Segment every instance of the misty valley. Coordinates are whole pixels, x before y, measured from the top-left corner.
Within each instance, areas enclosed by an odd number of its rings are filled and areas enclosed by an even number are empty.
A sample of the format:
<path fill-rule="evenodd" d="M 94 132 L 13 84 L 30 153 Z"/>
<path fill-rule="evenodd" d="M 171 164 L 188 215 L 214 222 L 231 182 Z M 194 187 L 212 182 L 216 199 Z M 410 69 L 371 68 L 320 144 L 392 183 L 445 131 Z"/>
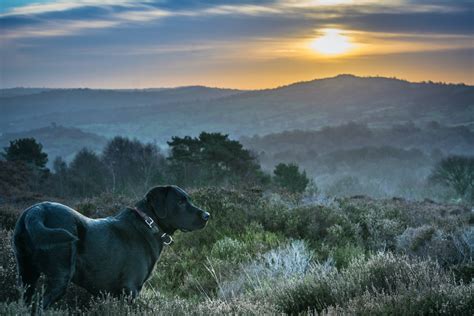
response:
<path fill-rule="evenodd" d="M 302 82 L 273 89 L 247 91 L 196 86 L 165 89 L 125 90 L 14 88 L 1 90 L 0 227 L 0 314 L 91 315 L 175 315 L 270 314 L 373 315 L 471 315 L 473 310 L 474 198 L 474 87 L 462 84 L 415 83 L 389 78 L 342 75 L 332 78 Z M 184 225 L 186 218 L 180 210 L 185 205 L 194 211 L 193 224 Z M 53 274 L 67 272 L 69 279 L 59 279 Z M 183 222 L 170 227 L 172 218 L 181 218 Z"/>
<path fill-rule="evenodd" d="M 41 143 L 50 158 L 47 166 L 51 168 L 55 157 L 71 162 L 78 151 L 85 147 L 97 153 L 101 152 L 108 140 L 118 135 L 155 144 L 163 158 L 169 155 L 168 143 L 172 137 L 196 136 L 203 132 L 218 132 L 238 141 L 256 157 L 263 170 L 271 174 L 278 163 L 296 163 L 312 179 L 320 194 L 335 196 L 365 195 L 375 197 L 389 197 L 396 196 L 412 199 L 448 200 L 457 198 L 454 193 L 430 182 L 429 177 L 436 163 L 449 155 L 472 156 L 474 152 L 474 90 L 472 86 L 435 83 L 412 83 L 396 79 L 375 77 L 365 78 L 348 75 L 297 83 L 273 89 L 249 91 L 200 87 L 188 87 L 167 89 L 124 90 L 58 89 L 3 89 L 1 95 L 2 107 L 0 144 L 4 147 L 13 139 L 33 137 Z"/>

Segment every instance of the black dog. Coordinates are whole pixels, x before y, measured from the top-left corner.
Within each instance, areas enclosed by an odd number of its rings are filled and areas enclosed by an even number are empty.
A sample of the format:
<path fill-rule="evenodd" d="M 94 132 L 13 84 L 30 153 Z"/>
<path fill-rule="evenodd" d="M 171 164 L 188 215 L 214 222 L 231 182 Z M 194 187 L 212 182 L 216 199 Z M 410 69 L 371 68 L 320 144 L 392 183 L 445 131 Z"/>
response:
<path fill-rule="evenodd" d="M 134 297 L 138 295 L 144 283 L 150 275 L 161 253 L 163 246 L 172 243 L 171 236 L 175 230 L 190 231 L 204 228 L 210 215 L 192 204 L 184 191 L 175 186 L 159 186 L 151 189 L 142 200 L 136 203 L 135 207 L 125 209 L 115 216 L 101 219 L 91 219 L 62 204 L 47 202 L 36 204 L 25 210 L 17 222 L 14 233 L 14 247 L 18 268 L 20 284 L 27 287 L 25 298 L 27 302 L 31 301 L 36 283 L 42 272 L 46 278 L 46 289 L 43 303 L 44 309 L 59 299 L 65 293 L 70 280 L 94 294 L 108 292 L 114 295 L 128 294 Z"/>

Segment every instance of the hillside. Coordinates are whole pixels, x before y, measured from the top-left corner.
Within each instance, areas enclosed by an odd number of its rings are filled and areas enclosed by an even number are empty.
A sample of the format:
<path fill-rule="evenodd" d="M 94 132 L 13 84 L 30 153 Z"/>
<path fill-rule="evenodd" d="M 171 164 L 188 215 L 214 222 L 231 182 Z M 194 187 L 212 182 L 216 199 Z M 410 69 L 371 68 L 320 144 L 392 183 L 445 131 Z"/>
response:
<path fill-rule="evenodd" d="M 23 132 L 9 133 L 0 136 L 0 148 L 8 146 L 10 141 L 15 139 L 32 137 L 38 140 L 43 146 L 49 157 L 48 165 L 50 168 L 55 157 L 59 156 L 67 161 L 71 160 L 76 152 L 85 147 L 95 151 L 101 151 L 107 140 L 104 137 L 83 131 L 76 128 L 70 128 L 54 124 L 53 125 L 46 127 L 31 130 Z"/>
<path fill-rule="evenodd" d="M 106 136 L 120 134 L 163 142 L 173 135 L 183 135 L 196 134 L 203 130 L 229 133 L 234 137 L 273 133 L 296 129 L 315 129 L 329 125 L 338 125 L 350 121 L 366 123 L 372 126 L 388 126 L 409 121 L 420 123 L 436 121 L 446 125 L 464 125 L 472 128 L 474 123 L 474 87 L 463 85 L 451 85 L 432 83 L 411 83 L 403 80 L 384 78 L 363 78 L 350 75 L 341 75 L 333 78 L 314 80 L 266 90 L 246 91 L 193 87 L 147 90 L 102 90 L 80 89 L 52 90 L 39 93 L 1 99 L 1 120 L 2 132 L 15 131 L 44 126 L 56 121 Z"/>
<path fill-rule="evenodd" d="M 37 93 L 26 93 L 35 89 L 10 89 L 2 90 L 0 100 L 1 104 L 0 109 L 1 113 L 0 120 L 3 132 L 24 130 L 25 126 L 34 127 L 42 127 L 56 121 L 68 125 L 74 126 L 78 123 L 83 124 L 91 120 L 98 123 L 105 123 L 112 122 L 120 117 L 125 120 L 129 119 L 128 115 L 137 113 L 138 117 L 134 119 L 134 123 L 139 124 L 142 118 L 140 107 L 152 105 L 159 106 L 166 104 L 206 101 L 216 98 L 232 95 L 239 90 L 211 88 L 195 86 L 165 89 L 117 90 L 71 89 L 51 89 L 43 91 L 38 89 Z M 124 107 L 126 109 L 123 116 L 119 115 Z"/>

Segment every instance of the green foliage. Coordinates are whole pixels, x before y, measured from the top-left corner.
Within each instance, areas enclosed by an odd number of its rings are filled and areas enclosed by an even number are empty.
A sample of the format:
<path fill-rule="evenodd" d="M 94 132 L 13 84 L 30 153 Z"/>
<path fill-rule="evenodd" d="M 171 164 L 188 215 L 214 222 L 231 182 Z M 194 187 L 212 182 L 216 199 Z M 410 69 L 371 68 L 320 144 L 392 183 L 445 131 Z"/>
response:
<path fill-rule="evenodd" d="M 433 181 L 441 183 L 455 190 L 459 197 L 474 200 L 474 157 L 454 156 L 450 156 L 441 160 L 435 167 L 432 173 L 431 178 Z"/>
<path fill-rule="evenodd" d="M 346 215 L 336 209 L 329 207 L 317 205 L 313 205 L 293 208 L 288 208 L 281 205 L 270 205 L 263 207 L 257 215 L 262 224 L 266 229 L 283 234 L 288 237 L 308 240 L 316 248 L 321 250 L 321 245 L 324 244 L 329 247 L 342 246 L 350 242 L 358 242 L 357 228 L 349 219 Z"/>
<path fill-rule="evenodd" d="M 157 265 L 157 273 L 150 282 L 159 286 L 162 291 L 174 293 L 187 297 L 206 294 L 211 295 L 217 293 L 219 286 L 218 280 L 230 275 L 238 268 L 238 264 L 246 262 L 257 255 L 266 251 L 282 242 L 283 238 L 280 234 L 267 231 L 259 224 L 255 223 L 253 214 L 257 213 L 259 209 L 259 194 L 251 191 L 245 193 L 237 191 L 212 188 L 207 188 L 192 192 L 191 196 L 195 204 L 210 212 L 213 220 L 202 230 L 185 234 L 181 233 L 176 233 L 173 249 L 165 249 Z M 214 271 L 214 276 L 210 271 Z"/>
<path fill-rule="evenodd" d="M 48 158 L 47 154 L 43 152 L 43 146 L 39 143 L 33 138 L 23 138 L 10 141 L 10 146 L 4 148 L 5 153 L 3 153 L 4 158 L 8 161 L 21 161 L 41 169 L 45 168 Z"/>
<path fill-rule="evenodd" d="M 282 188 L 292 193 L 300 193 L 304 192 L 309 182 L 305 171 L 301 172 L 299 171 L 299 167 L 295 164 L 289 164 L 279 163 L 275 168 L 273 172 L 274 174 L 274 180 L 277 185 Z"/>
<path fill-rule="evenodd" d="M 310 204 L 299 206 L 283 197 L 277 198 L 257 190 L 234 190 L 208 187 L 190 192 L 193 202 L 211 213 L 211 219 L 205 229 L 187 233 L 178 232 L 174 234 L 175 244 L 164 249 L 155 270 L 138 299 L 131 303 L 128 298 L 92 297 L 77 287 L 70 287 L 64 299 L 47 311 L 36 311 L 48 315 L 82 314 L 135 315 L 174 314 L 210 315 L 217 314 L 261 314 L 321 312 L 348 314 L 372 314 L 381 315 L 402 313 L 409 315 L 429 314 L 464 315 L 473 309 L 472 257 L 474 231 L 469 226 L 471 211 L 455 205 L 442 205 L 429 202 L 411 202 L 400 199 L 376 200 L 362 197 L 340 199 L 325 205 Z M 2 204 L 0 210 L 0 260 L 0 314 L 26 314 L 30 309 L 17 297 L 15 264 L 11 246 L 11 225 L 24 207 L 14 204 Z M 89 217 L 101 217 L 113 214 L 124 206 L 133 204 L 134 199 L 109 192 L 75 201 L 65 202 Z M 450 252 L 445 252 L 438 242 L 449 241 Z"/>
<path fill-rule="evenodd" d="M 255 157 L 237 141 L 228 139 L 228 135 L 217 133 L 209 133 L 203 132 L 196 138 L 185 136 L 184 138 L 178 137 L 174 137 L 167 143 L 170 147 L 170 155 L 168 159 L 175 176 L 177 183 L 187 186 L 212 185 L 226 185 L 236 183 L 240 183 L 255 184 L 260 184 L 266 180 Z"/>
<path fill-rule="evenodd" d="M 431 314 L 465 314 L 474 307 L 474 300 L 469 293 L 472 289 L 472 285 L 466 285 L 458 283 L 435 262 L 429 261 L 412 260 L 408 258 L 379 253 L 366 259 L 362 257 L 351 262 L 348 267 L 340 271 L 335 269 L 323 271 L 318 269 L 303 278 L 281 284 L 272 298 L 281 311 L 287 313 L 296 313 L 315 310 L 319 313 L 331 307 L 338 307 L 347 312 L 359 314 L 398 314 L 400 310 L 392 303 L 397 302 L 410 302 L 411 304 L 401 307 L 406 315 Z M 377 302 L 376 298 L 385 297 L 385 303 Z M 371 303 L 363 302 L 364 298 Z M 447 294 L 448 288 L 452 293 Z M 372 313 L 366 312 L 373 309 Z"/>

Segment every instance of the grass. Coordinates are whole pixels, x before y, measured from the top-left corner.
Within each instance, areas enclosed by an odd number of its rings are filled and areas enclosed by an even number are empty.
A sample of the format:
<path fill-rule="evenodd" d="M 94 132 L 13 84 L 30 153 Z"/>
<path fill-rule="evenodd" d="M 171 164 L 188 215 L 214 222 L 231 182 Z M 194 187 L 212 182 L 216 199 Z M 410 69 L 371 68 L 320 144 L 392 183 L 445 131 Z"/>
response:
<path fill-rule="evenodd" d="M 474 233 L 472 229 L 473 215 L 470 209 L 456 205 L 441 205 L 430 201 L 412 202 L 399 199 L 374 200 L 365 197 L 337 199 L 323 203 L 300 203 L 298 199 L 277 196 L 256 191 L 239 191 L 214 188 L 205 188 L 192 191 L 193 202 L 212 213 L 212 220 L 204 230 L 190 233 L 176 233 L 174 245 L 164 250 L 155 270 L 138 299 L 131 303 L 127 298 L 93 297 L 79 287 L 71 286 L 65 297 L 44 315 L 86 314 L 95 315 L 140 315 L 173 314 L 208 315 L 227 314 L 323 313 L 336 314 L 383 315 L 390 314 L 417 315 L 423 314 L 468 315 L 474 310 L 473 289 L 474 266 L 473 261 Z M 11 232 L 15 221 L 24 206 L 2 204 L 0 208 L 0 315 L 27 314 L 33 306 L 25 306 L 16 287 L 16 268 L 11 246 Z M 134 201 L 125 196 L 103 195 L 95 198 L 65 202 L 88 216 L 99 217 L 112 214 L 122 206 L 129 205 Z"/>

